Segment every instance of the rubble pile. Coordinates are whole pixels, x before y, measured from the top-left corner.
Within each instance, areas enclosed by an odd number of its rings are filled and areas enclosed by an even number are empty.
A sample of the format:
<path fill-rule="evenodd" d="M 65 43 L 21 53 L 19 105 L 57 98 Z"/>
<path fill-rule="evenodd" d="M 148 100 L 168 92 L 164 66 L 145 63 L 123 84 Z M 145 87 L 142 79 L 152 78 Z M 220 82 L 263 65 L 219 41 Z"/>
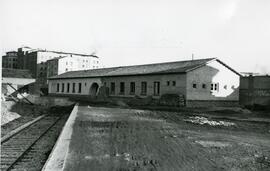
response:
<path fill-rule="evenodd" d="M 196 116 L 194 117 L 189 117 L 189 119 L 184 119 L 184 121 L 188 122 L 202 125 L 207 124 L 213 126 L 234 126 L 235 124 L 236 123 L 221 121 L 213 121 L 209 120 L 205 117 L 202 117 Z"/>

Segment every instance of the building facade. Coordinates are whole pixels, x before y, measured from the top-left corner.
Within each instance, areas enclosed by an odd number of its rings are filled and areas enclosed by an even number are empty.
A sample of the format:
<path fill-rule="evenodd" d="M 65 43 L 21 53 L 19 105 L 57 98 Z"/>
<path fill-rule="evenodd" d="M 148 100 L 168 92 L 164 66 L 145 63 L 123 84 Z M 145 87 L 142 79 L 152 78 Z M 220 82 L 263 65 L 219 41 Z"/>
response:
<path fill-rule="evenodd" d="M 35 87 L 35 93 L 39 94 L 44 91 L 44 93 L 46 93 L 48 88 L 47 79 L 48 73 L 51 74 L 57 74 L 65 72 L 66 70 L 62 70 L 62 61 L 64 60 L 57 60 L 56 66 L 52 66 L 53 63 L 49 62 L 49 71 L 48 68 L 48 61 L 57 58 L 55 59 L 60 59 L 64 57 L 74 57 L 78 60 L 85 61 L 82 59 L 86 59 L 90 61 L 95 64 L 90 66 L 85 64 L 85 69 L 89 69 L 92 67 L 99 67 L 99 59 L 97 56 L 93 55 L 80 54 L 55 51 L 51 51 L 39 49 L 32 49 L 28 47 L 18 48 L 18 57 L 19 55 L 18 65 L 20 69 L 26 69 L 30 71 L 30 72 L 36 80 Z M 75 70 L 84 69 L 84 67 L 79 65 L 74 65 L 72 69 Z M 55 67 L 57 68 L 57 72 L 52 71 Z M 74 68 L 77 67 L 76 69 Z"/>
<path fill-rule="evenodd" d="M 74 55 L 71 54 L 66 56 L 54 58 L 47 61 L 47 77 L 51 77 L 57 75 L 70 71 L 87 70 L 92 69 L 96 69 L 100 67 L 98 58 L 94 56 L 90 57 L 86 56 Z"/>
<path fill-rule="evenodd" d="M 109 97 L 130 98 L 138 97 L 141 98 L 146 98 L 150 97 L 154 99 L 160 99 L 163 95 L 170 94 L 174 94 L 183 96 L 187 106 L 192 106 L 219 105 L 226 106 L 237 105 L 239 100 L 239 89 L 240 75 L 230 67 L 219 60 L 214 58 L 175 62 L 143 65 L 97 69 L 85 71 L 73 71 L 49 78 L 49 94 L 54 95 L 76 96 L 93 97 L 97 96 L 100 92 L 101 87 L 106 87 Z"/>
<path fill-rule="evenodd" d="M 2 56 L 2 67 L 4 68 L 17 69 L 18 67 L 18 55 L 16 51 L 9 51 L 11 52 L 6 52 L 6 55 L 4 56 Z"/>

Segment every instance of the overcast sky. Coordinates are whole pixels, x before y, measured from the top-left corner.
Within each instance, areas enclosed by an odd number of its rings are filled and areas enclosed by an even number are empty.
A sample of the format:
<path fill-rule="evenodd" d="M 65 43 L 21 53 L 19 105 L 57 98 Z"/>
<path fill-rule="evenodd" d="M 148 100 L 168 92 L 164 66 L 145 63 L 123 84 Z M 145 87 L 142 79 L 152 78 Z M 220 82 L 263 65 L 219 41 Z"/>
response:
<path fill-rule="evenodd" d="M 90 54 L 95 51 L 101 58 L 105 66 L 116 66 L 173 61 L 191 59 L 192 53 L 198 58 L 217 57 L 235 69 L 240 72 L 258 72 L 270 74 L 270 0 L 133 0 L 41 0 L 0 0 L 1 38 L 1 48 L 2 52 L 14 50 L 23 45 L 38 48 Z"/>

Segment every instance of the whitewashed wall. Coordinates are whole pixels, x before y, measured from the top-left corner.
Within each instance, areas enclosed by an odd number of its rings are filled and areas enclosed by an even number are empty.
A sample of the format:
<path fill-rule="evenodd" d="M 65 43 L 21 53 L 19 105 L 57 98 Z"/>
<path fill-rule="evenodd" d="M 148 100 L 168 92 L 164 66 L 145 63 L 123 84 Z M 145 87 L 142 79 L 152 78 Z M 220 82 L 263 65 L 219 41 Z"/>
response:
<path fill-rule="evenodd" d="M 69 95 L 67 94 L 74 95 L 89 95 L 90 89 L 93 83 L 97 83 L 99 86 L 100 88 L 101 84 L 101 79 L 99 78 L 78 78 L 76 79 L 63 79 L 53 80 L 49 80 L 49 93 L 52 94 L 60 94 Z M 72 93 L 72 88 L 74 82 L 76 84 L 75 89 L 75 93 Z M 81 93 L 78 93 L 79 88 L 78 83 L 81 83 L 82 85 L 81 89 Z M 67 91 L 67 83 L 70 83 L 70 87 L 69 94 Z M 57 92 L 57 83 L 61 84 L 60 85 L 59 90 L 59 92 Z M 66 84 L 65 85 L 64 88 L 64 92 L 62 92 L 62 83 Z"/>
<path fill-rule="evenodd" d="M 187 100 L 223 100 L 238 101 L 239 99 L 239 92 L 240 76 L 235 73 L 220 63 L 216 61 L 212 61 L 214 62 L 211 62 L 205 66 L 192 71 L 187 73 Z M 211 91 L 211 83 L 218 83 L 219 86 L 218 91 Z M 197 84 L 197 88 L 193 88 L 193 84 Z M 202 84 L 206 84 L 206 88 L 202 88 Z"/>

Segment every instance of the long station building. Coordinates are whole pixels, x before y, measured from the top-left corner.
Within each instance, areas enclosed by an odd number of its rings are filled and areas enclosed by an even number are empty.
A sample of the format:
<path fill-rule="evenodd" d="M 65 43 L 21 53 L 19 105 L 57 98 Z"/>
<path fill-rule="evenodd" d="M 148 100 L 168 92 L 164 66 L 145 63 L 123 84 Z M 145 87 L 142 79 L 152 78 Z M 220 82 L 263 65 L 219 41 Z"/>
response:
<path fill-rule="evenodd" d="M 239 102 L 239 94 L 240 74 L 223 62 L 216 58 L 203 59 L 151 64 L 127 66 L 108 68 L 77 71 L 71 71 L 55 76 L 49 78 L 49 94 L 54 96 L 85 97 L 94 97 L 98 95 L 101 87 L 106 87 L 108 90 L 108 97 L 116 97 L 124 99 L 138 97 L 143 99 L 144 98 L 150 97 L 154 99 L 159 99 L 166 94 L 173 94 L 182 95 L 184 98 L 186 106 L 194 106 L 217 105 L 224 106 L 237 105 Z"/>

